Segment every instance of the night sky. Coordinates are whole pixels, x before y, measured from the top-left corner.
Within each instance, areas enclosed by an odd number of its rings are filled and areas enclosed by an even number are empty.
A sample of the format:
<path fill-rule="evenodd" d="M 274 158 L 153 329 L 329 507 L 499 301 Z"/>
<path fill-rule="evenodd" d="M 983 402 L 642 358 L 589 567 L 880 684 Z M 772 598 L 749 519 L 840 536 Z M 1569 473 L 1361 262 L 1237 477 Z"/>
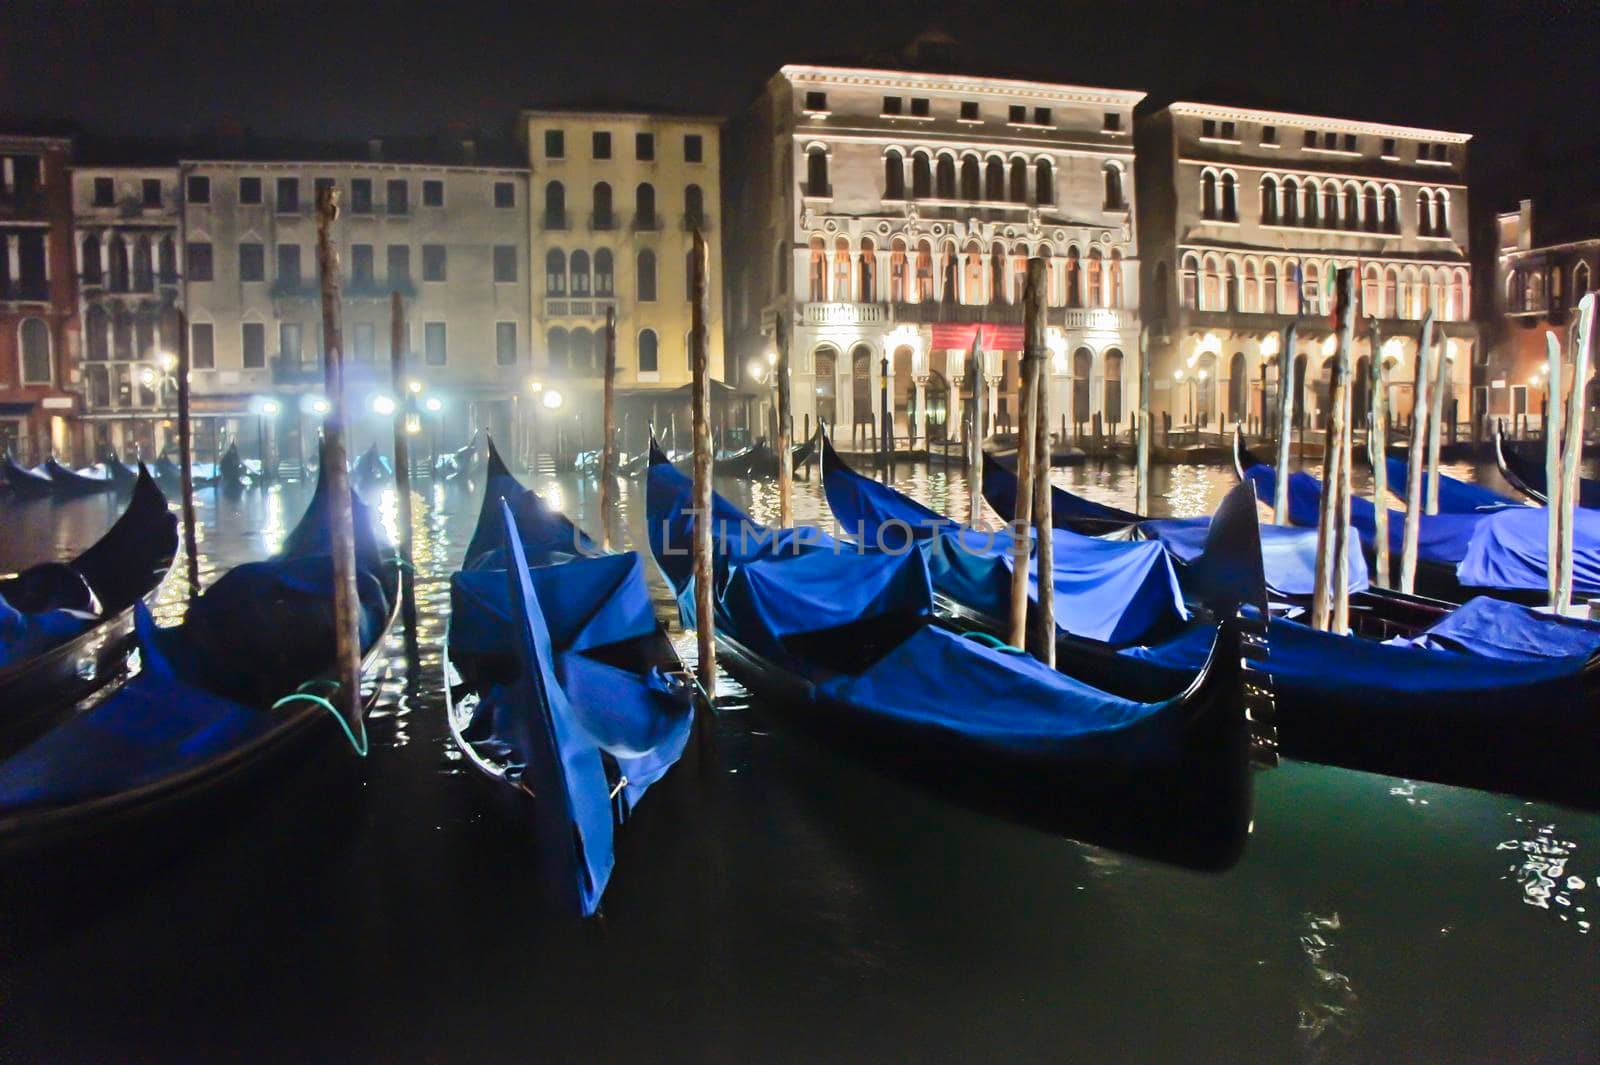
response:
<path fill-rule="evenodd" d="M 185 137 L 234 122 L 262 135 L 328 138 L 434 131 L 452 123 L 507 130 L 518 107 L 541 104 L 646 103 L 723 114 L 743 106 L 783 61 L 869 61 L 897 51 L 918 32 L 935 27 L 958 38 L 978 72 L 1147 90 L 1155 98 L 1268 104 L 1320 113 L 1473 132 L 1473 181 L 1485 188 L 1520 188 L 1517 171 L 1546 172 L 1599 148 L 1600 6 L 1544 3 L 1370 4 L 1169 4 L 1070 3 L 963 6 L 892 2 L 617 5 L 584 0 L 491 4 L 460 0 L 413 5 L 49 2 L 14 0 L 0 4 L 0 121 L 70 120 L 93 135 Z"/>

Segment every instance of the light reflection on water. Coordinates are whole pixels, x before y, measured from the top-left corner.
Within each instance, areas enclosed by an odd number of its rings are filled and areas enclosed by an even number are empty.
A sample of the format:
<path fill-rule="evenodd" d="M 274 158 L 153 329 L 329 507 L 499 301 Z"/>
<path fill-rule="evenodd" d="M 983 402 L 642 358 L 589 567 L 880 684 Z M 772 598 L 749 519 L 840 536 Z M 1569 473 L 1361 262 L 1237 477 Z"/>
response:
<path fill-rule="evenodd" d="M 502 1059 L 535 1043 L 551 1061 L 662 1057 L 662 1046 L 641 1033 L 676 1032 L 669 1056 L 692 1060 L 1044 1060 L 1172 1061 L 1515 1060 L 1512 1032 L 1540 1028 L 1550 1060 L 1578 1060 L 1600 1042 L 1592 1008 L 1600 967 L 1588 936 L 1587 887 L 1600 873 L 1600 816 L 1465 790 L 1291 763 L 1256 776 L 1255 829 L 1236 868 L 1205 875 L 1087 846 L 975 812 L 888 779 L 794 734 L 727 676 L 721 679 L 714 768 L 651 795 L 623 836 L 603 934 L 583 935 L 527 907 L 518 870 L 525 830 L 482 802 L 444 730 L 440 647 L 449 613 L 449 582 L 479 511 L 480 492 L 422 482 L 412 508 L 418 614 L 413 663 L 399 627 L 389 635 L 371 758 L 357 766 L 367 803 L 351 815 L 324 808 L 314 820 L 278 823 L 266 786 L 262 816 L 242 838 L 205 850 L 140 894 L 159 900 L 102 920 L 88 937 L 63 936 L 0 970 L 8 1017 L 39 1017 L 33 1025 L 0 1023 L 0 1056 L 30 1061 L 74 1032 L 82 1049 L 50 1060 L 195 1059 L 195 1032 L 226 1025 L 230 1048 L 342 1045 L 342 1060 Z M 307 502 L 303 484 L 261 492 L 199 494 L 202 583 L 276 548 Z M 78 551 L 116 516 L 112 500 L 0 508 L 0 571 Z M 1234 481 L 1223 466 L 1154 467 L 1150 495 L 1155 516 L 1207 513 Z M 942 513 L 964 514 L 968 490 L 959 466 L 901 464 L 894 483 Z M 1133 477 L 1126 467 L 1091 464 L 1051 471 L 1055 483 L 1100 502 L 1132 509 Z M 592 531 L 600 518 L 595 483 L 563 475 L 529 482 Z M 253 902 L 247 929 L 211 885 L 264 879 L 281 866 L 291 886 Z M 642 482 L 623 482 L 614 495 L 613 530 L 626 544 L 643 545 Z M 776 484 L 718 484 L 760 522 L 776 520 Z M 830 520 L 813 469 L 795 480 L 797 520 Z M 292 948 L 293 978 L 235 953 L 242 934 L 268 959 Z M 180 618 L 186 595 L 180 575 L 165 588 L 158 613 L 165 624 Z M 399 516 L 393 487 L 376 504 L 391 535 Z M 695 640 L 673 622 L 674 643 L 691 663 Z M 1509 958 L 1539 958 L 1541 979 L 1529 980 Z M 650 567 L 658 608 L 667 616 L 672 600 Z M 1491 472 L 1458 465 L 1450 470 L 1496 485 Z M 350 827 L 318 850 L 313 841 L 345 822 Z M 438 1007 L 417 1013 L 410 1003 L 422 992 Z M 94 1010 L 101 1035 L 74 1022 Z M 157 992 L 122 995 L 134 981 Z"/>

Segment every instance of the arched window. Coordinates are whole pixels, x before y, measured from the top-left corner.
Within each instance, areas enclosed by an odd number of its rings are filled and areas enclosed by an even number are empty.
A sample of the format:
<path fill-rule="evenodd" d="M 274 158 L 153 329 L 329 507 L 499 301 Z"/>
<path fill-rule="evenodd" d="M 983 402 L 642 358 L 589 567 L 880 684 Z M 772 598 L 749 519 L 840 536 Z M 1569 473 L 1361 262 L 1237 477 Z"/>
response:
<path fill-rule="evenodd" d="M 1417 200 L 1417 210 L 1418 216 L 1417 231 L 1419 235 L 1426 236 L 1431 235 L 1434 231 L 1433 222 L 1432 199 L 1430 193 L 1426 190 L 1418 191 Z"/>
<path fill-rule="evenodd" d="M 1181 265 L 1180 290 L 1180 306 L 1187 309 L 1198 309 L 1198 281 L 1199 263 L 1196 256 L 1191 253 L 1184 255 Z"/>
<path fill-rule="evenodd" d="M 1363 188 L 1363 228 L 1369 232 L 1379 232 L 1380 226 L 1378 193 L 1375 186 L 1369 185 Z"/>
<path fill-rule="evenodd" d="M 1449 282 L 1448 305 L 1448 316 L 1450 320 L 1459 321 L 1465 320 L 1467 316 L 1465 289 L 1465 273 L 1458 270 L 1451 273 Z"/>
<path fill-rule="evenodd" d="M 1287 259 L 1283 266 L 1281 281 L 1282 285 L 1282 301 L 1280 307 L 1280 313 L 1297 316 L 1300 312 L 1299 264 L 1293 259 Z"/>
<path fill-rule="evenodd" d="M 1214 172 L 1207 170 L 1202 173 L 1201 182 L 1201 212 L 1204 219 L 1214 219 L 1218 218 L 1217 207 L 1217 179 Z"/>
<path fill-rule="evenodd" d="M 949 302 L 958 302 L 959 297 L 958 286 L 958 257 L 956 248 L 953 242 L 947 241 L 939 248 L 941 274 L 940 281 L 940 299 Z"/>
<path fill-rule="evenodd" d="M 1081 277 L 1079 252 L 1076 246 L 1069 246 L 1066 256 L 1065 277 L 1066 297 L 1065 302 L 1067 307 L 1079 307 L 1083 305 L 1083 298 L 1082 291 L 1083 285 Z"/>
<path fill-rule="evenodd" d="M 569 290 L 571 295 L 576 298 L 587 298 L 591 292 L 590 260 L 586 251 L 580 250 L 573 252 L 570 259 L 570 279 Z"/>
<path fill-rule="evenodd" d="M 1382 317 L 1381 290 L 1381 283 L 1378 267 L 1369 264 L 1364 271 L 1363 280 L 1361 314 L 1365 316 L 1375 316 Z"/>
<path fill-rule="evenodd" d="M 1436 235 L 1448 236 L 1450 230 L 1449 207 L 1448 194 L 1443 190 L 1439 190 L 1434 195 L 1434 226 Z"/>
<path fill-rule="evenodd" d="M 1238 221 L 1237 200 L 1237 181 L 1235 175 L 1231 172 L 1227 172 L 1222 175 L 1221 186 L 1221 218 L 1226 221 Z"/>
<path fill-rule="evenodd" d="M 122 305 L 113 310 L 113 357 L 118 361 L 133 361 L 134 357 L 133 317 L 130 310 Z"/>
<path fill-rule="evenodd" d="M 89 361 L 103 362 L 109 358 L 109 319 L 103 307 L 98 304 L 91 304 L 86 313 L 86 356 Z"/>
<path fill-rule="evenodd" d="M 92 235 L 87 235 L 82 239 L 81 254 L 83 265 L 83 277 L 85 285 L 100 285 L 103 280 L 103 271 L 101 257 L 101 247 L 97 238 Z"/>
<path fill-rule="evenodd" d="M 1260 311 L 1260 303 L 1257 271 L 1255 260 L 1247 258 L 1243 264 L 1242 284 L 1239 308 L 1242 312 L 1252 313 Z"/>
<path fill-rule="evenodd" d="M 928 154 L 924 152 L 915 152 L 912 157 L 913 196 L 919 199 L 930 198 L 932 194 L 932 181 L 930 160 Z"/>
<path fill-rule="evenodd" d="M 877 298 L 876 287 L 876 258 L 875 247 L 871 238 L 863 237 L 857 271 L 859 301 L 864 303 L 875 302 Z"/>
<path fill-rule="evenodd" d="M 1581 260 L 1573 270 L 1573 285 L 1572 298 L 1574 303 L 1578 302 L 1591 289 L 1590 270 L 1588 264 Z"/>
<path fill-rule="evenodd" d="M 1123 189 L 1123 172 L 1121 167 L 1113 163 L 1107 163 L 1103 169 L 1104 195 L 1104 205 L 1107 210 L 1122 210 L 1126 205 Z"/>
<path fill-rule="evenodd" d="M 570 339 L 566 328 L 556 327 L 549 330 L 547 334 L 547 360 L 549 368 L 553 371 L 564 371 L 570 366 Z"/>
<path fill-rule="evenodd" d="M 52 381 L 51 364 L 51 340 L 47 324 L 43 319 L 32 317 L 23 319 L 19 327 L 19 342 L 23 383 L 48 384 Z"/>
<path fill-rule="evenodd" d="M 996 202 L 1004 201 L 1006 197 L 1005 163 L 999 156 L 990 156 L 987 161 L 985 167 L 985 179 L 984 198 L 989 201 Z"/>
<path fill-rule="evenodd" d="M 559 181 L 551 181 L 546 184 L 544 209 L 546 229 L 566 229 L 566 215 L 564 185 Z"/>
<path fill-rule="evenodd" d="M 1306 261 L 1302 269 L 1301 302 L 1305 314 L 1314 316 L 1322 314 L 1321 286 L 1320 281 L 1321 275 L 1319 266 L 1316 262 Z"/>
<path fill-rule="evenodd" d="M 1344 228 L 1352 230 L 1361 228 L 1361 212 L 1360 191 L 1354 184 L 1350 184 L 1345 187 L 1344 196 L 1344 211 L 1343 222 Z"/>
<path fill-rule="evenodd" d="M 1238 265 L 1236 260 L 1229 258 L 1223 263 L 1222 310 L 1227 311 L 1241 311 Z"/>
<path fill-rule="evenodd" d="M 826 251 L 823 239 L 819 236 L 813 236 L 810 241 L 809 278 L 810 302 L 826 302 L 828 298 L 827 291 L 827 274 Z"/>
<path fill-rule="evenodd" d="M 1292 178 L 1286 178 L 1283 184 L 1283 203 L 1282 220 L 1285 225 L 1298 225 L 1300 217 L 1300 187 L 1297 181 Z"/>
<path fill-rule="evenodd" d="M 1019 244 L 1014 250 L 1012 276 L 1012 284 L 1013 302 L 1019 304 L 1023 302 L 1023 296 L 1026 286 L 1028 255 L 1026 244 Z M 1053 279 L 1047 277 L 1047 289 L 1053 287 Z"/>
<path fill-rule="evenodd" d="M 135 357 L 141 360 L 150 359 L 155 356 L 156 317 L 152 309 L 147 305 L 140 309 L 135 319 L 136 333 L 136 342 Z"/>
<path fill-rule="evenodd" d="M 1279 313 L 1279 278 L 1276 262 L 1269 261 L 1264 264 L 1263 271 L 1262 296 L 1262 309 L 1264 313 L 1271 314 Z"/>
<path fill-rule="evenodd" d="M 1120 250 L 1112 250 L 1107 268 L 1108 290 L 1108 306 L 1115 308 L 1124 307 L 1123 296 L 1123 273 L 1124 267 L 1122 254 Z"/>
<path fill-rule="evenodd" d="M 889 200 L 905 200 L 905 175 L 903 155 L 897 150 L 891 149 L 885 154 L 884 161 L 885 184 L 884 199 Z"/>
<path fill-rule="evenodd" d="M 961 160 L 960 183 L 961 199 L 969 201 L 977 201 L 980 197 L 980 165 L 976 156 L 968 155 Z"/>
<path fill-rule="evenodd" d="M 1087 304 L 1096 307 L 1104 306 L 1102 267 L 1102 256 L 1099 247 L 1092 247 L 1088 253 L 1087 262 Z"/>
<path fill-rule="evenodd" d="M 608 230 L 614 227 L 614 219 L 612 189 L 609 183 L 603 181 L 595 183 L 592 191 L 593 201 L 593 228 L 597 230 Z"/>
<path fill-rule="evenodd" d="M 1319 216 L 1320 186 L 1312 180 L 1307 180 L 1302 186 L 1303 194 L 1302 223 L 1309 227 L 1318 225 Z"/>
<path fill-rule="evenodd" d="M 566 266 L 566 257 L 560 249 L 551 249 L 546 254 L 547 296 L 553 297 L 565 295 L 567 291 L 566 280 L 567 271 Z"/>
<path fill-rule="evenodd" d="M 826 150 L 820 146 L 812 146 L 807 151 L 807 182 L 806 195 L 813 197 L 827 197 L 832 195 L 829 185 L 828 160 Z"/>
<path fill-rule="evenodd" d="M 1381 302 L 1382 316 L 1392 318 L 1400 316 L 1398 300 L 1398 272 L 1395 267 L 1390 267 L 1384 272 L 1383 285 L 1383 293 Z"/>
<path fill-rule="evenodd" d="M 1235 351 L 1229 362 L 1230 373 L 1228 388 L 1229 420 L 1236 423 L 1245 420 L 1249 414 L 1249 384 L 1244 353 Z"/>
<path fill-rule="evenodd" d="M 896 237 L 891 245 L 890 260 L 890 301 L 896 303 L 908 302 L 907 272 L 908 268 L 906 245 L 902 238 Z"/>
<path fill-rule="evenodd" d="M 1046 159 L 1040 159 L 1035 165 L 1035 202 L 1039 205 L 1052 205 L 1054 201 L 1054 186 L 1053 167 L 1050 161 Z"/>
<path fill-rule="evenodd" d="M 635 206 L 635 227 L 639 229 L 653 229 L 657 228 L 655 189 L 651 183 L 641 183 L 636 187 Z"/>
<path fill-rule="evenodd" d="M 133 286 L 135 291 L 147 292 L 153 289 L 152 247 L 148 238 L 142 235 L 136 239 L 133 249 Z"/>
<path fill-rule="evenodd" d="M 989 269 L 990 302 L 997 304 L 1008 302 L 1006 260 L 1004 248 L 998 241 L 991 245 Z"/>
<path fill-rule="evenodd" d="M 1392 187 L 1386 187 L 1382 193 L 1383 232 L 1397 235 L 1400 231 L 1400 222 L 1397 190 Z"/>
<path fill-rule="evenodd" d="M 596 297 L 610 297 L 615 295 L 614 268 L 613 253 L 607 249 L 600 249 L 594 255 L 594 288 Z"/>
<path fill-rule="evenodd" d="M 936 198 L 950 200 L 956 199 L 956 172 L 954 158 L 950 155 L 944 154 L 938 157 L 936 168 Z"/>
<path fill-rule="evenodd" d="M 1015 203 L 1027 203 L 1027 164 L 1022 158 L 1015 158 L 1010 162 L 1009 193 L 1008 199 Z"/>
<path fill-rule="evenodd" d="M 1323 225 L 1328 228 L 1340 228 L 1339 205 L 1339 191 L 1336 185 L 1331 181 L 1323 186 L 1322 205 L 1322 215 Z"/>
<path fill-rule="evenodd" d="M 586 328 L 580 327 L 573 330 L 570 339 L 570 365 L 573 373 L 583 375 L 590 374 L 594 372 L 595 336 Z"/>
<path fill-rule="evenodd" d="M 932 248 L 929 242 L 925 240 L 918 245 L 916 264 L 916 293 L 918 302 L 928 302 L 934 300 L 934 282 Z"/>
<path fill-rule="evenodd" d="M 119 233 L 113 236 L 108 247 L 110 259 L 109 269 L 111 290 L 118 292 L 126 292 L 129 288 L 129 273 L 126 243 Z"/>
<path fill-rule="evenodd" d="M 1202 262 L 1201 296 L 1201 310 L 1218 310 L 1223 309 L 1220 287 L 1219 264 L 1215 256 L 1207 256 Z"/>
<path fill-rule="evenodd" d="M 658 348 L 658 338 L 654 330 L 645 329 L 640 331 L 638 339 L 638 372 L 643 373 L 659 373 Z"/>
<path fill-rule="evenodd" d="M 1093 355 L 1087 347 L 1080 347 L 1074 352 L 1071 369 L 1071 383 L 1073 418 L 1074 424 L 1081 425 L 1089 422 L 1091 418 L 1091 383 Z"/>
<path fill-rule="evenodd" d="M 160 240 L 158 255 L 158 271 L 160 283 L 167 285 L 174 284 L 178 281 L 178 275 L 175 240 L 168 234 Z"/>
<path fill-rule="evenodd" d="M 702 228 L 704 224 L 704 208 L 703 193 L 701 187 L 696 184 L 688 184 L 685 189 L 684 211 L 686 225 L 692 229 Z"/>
<path fill-rule="evenodd" d="M 963 303 L 977 305 L 988 302 L 983 291 L 985 270 L 981 246 L 975 244 L 969 244 L 964 256 Z"/>
<path fill-rule="evenodd" d="M 833 299 L 837 302 L 849 302 L 851 298 L 852 267 L 850 245 L 844 237 L 836 240 L 833 263 Z"/>
<path fill-rule="evenodd" d="M 1260 215 L 1263 224 L 1277 224 L 1279 215 L 1278 204 L 1278 187 L 1276 179 L 1271 176 L 1266 176 L 1261 179 L 1260 192 L 1261 196 Z"/>
<path fill-rule="evenodd" d="M 1112 348 L 1107 350 L 1103 356 L 1103 391 L 1102 418 L 1104 426 L 1113 427 L 1120 426 L 1122 419 L 1122 385 L 1124 356 L 1118 348 Z"/>
<path fill-rule="evenodd" d="M 653 302 L 656 298 L 656 257 L 651 249 L 643 249 L 638 254 L 637 265 L 636 298 L 643 302 Z"/>

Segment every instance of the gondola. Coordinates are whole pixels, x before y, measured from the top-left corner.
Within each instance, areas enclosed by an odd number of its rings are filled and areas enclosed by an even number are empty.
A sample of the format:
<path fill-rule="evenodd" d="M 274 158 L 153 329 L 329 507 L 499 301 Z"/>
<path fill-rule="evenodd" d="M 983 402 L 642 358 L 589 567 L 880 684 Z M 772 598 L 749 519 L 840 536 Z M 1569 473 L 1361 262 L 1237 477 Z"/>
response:
<path fill-rule="evenodd" d="M 1053 669 L 982 634 L 957 632 L 937 621 L 927 561 L 921 551 L 839 551 L 817 530 L 765 529 L 718 495 L 712 507 L 717 639 L 726 667 L 748 687 L 794 714 L 797 721 L 870 758 L 891 757 L 922 780 L 957 789 L 981 777 L 1000 790 L 1043 787 L 1059 807 L 1114 812 L 1125 823 L 1155 823 L 1177 815 L 1184 803 L 1203 802 L 1224 793 L 1247 800 L 1248 790 L 1239 623 L 1230 609 L 1217 630 L 1205 664 L 1190 684 L 1156 701 L 1127 700 Z M 646 507 L 651 548 L 689 626 L 696 620 L 689 550 L 695 522 L 690 481 L 658 455 L 649 472 Z"/>
<path fill-rule="evenodd" d="M 368 487 L 389 482 L 393 479 L 393 468 L 386 456 L 382 455 L 374 442 L 363 452 L 354 465 L 352 477 L 357 482 Z"/>
<path fill-rule="evenodd" d="M 42 467 L 50 478 L 52 493 L 64 497 L 87 495 L 113 491 L 116 485 L 109 472 L 101 469 L 74 470 L 59 463 L 53 456 L 47 459 Z"/>
<path fill-rule="evenodd" d="M 142 668 L 131 680 L 0 763 L 0 853 L 28 853 L 87 836 L 117 833 L 161 815 L 212 807 L 286 759 L 302 741 L 343 731 L 365 751 L 362 722 L 347 722 L 329 699 L 338 686 L 332 675 L 332 575 L 327 484 L 320 480 L 307 512 L 272 559 L 235 567 L 192 603 L 181 626 L 161 630 L 142 603 L 133 608 Z M 369 509 L 354 497 L 363 668 L 372 669 L 398 604 L 398 569 L 391 551 L 380 549 L 377 530 Z"/>
<path fill-rule="evenodd" d="M 53 494 L 54 490 L 51 477 L 43 468 L 29 469 L 19 465 L 8 451 L 0 461 L 0 467 L 4 472 L 5 479 L 13 496 L 18 499 L 35 499 L 47 497 Z"/>
<path fill-rule="evenodd" d="M 175 462 L 163 455 L 156 459 L 152 473 L 168 492 L 176 493 L 181 491 L 181 470 Z M 196 489 L 216 486 L 220 481 L 215 473 L 208 475 L 200 473 L 198 465 L 191 465 L 191 485 Z"/>
<path fill-rule="evenodd" d="M 1533 461 L 1513 448 L 1508 449 L 1505 445 L 1498 423 L 1495 430 L 1494 444 L 1496 465 L 1501 475 L 1514 489 L 1540 505 L 1547 505 L 1547 486 L 1543 460 Z M 1580 477 L 1578 507 L 1600 510 L 1600 481 Z"/>
<path fill-rule="evenodd" d="M 1052 485 L 1052 523 L 1055 528 L 1086 535 L 1096 536 L 1125 531 L 1145 520 L 1145 516 L 1082 498 Z M 982 455 L 981 490 L 986 501 L 1006 522 L 1015 509 L 1016 489 L 1016 472 L 986 451 Z"/>
<path fill-rule="evenodd" d="M 693 726 L 696 688 L 655 616 L 639 553 L 601 553 L 593 541 L 514 480 L 490 440 L 488 444 L 486 491 L 463 569 L 452 576 L 450 623 L 445 644 L 447 717 L 455 744 L 496 796 L 528 825 L 554 879 L 554 895 L 587 918 L 598 910 L 612 870 L 614 834 L 642 797 L 682 756 Z"/>
<path fill-rule="evenodd" d="M 470 481 L 478 460 L 478 451 L 475 433 L 473 439 L 460 449 L 438 456 L 434 464 L 434 476 L 447 482 L 456 483 L 465 483 Z"/>
<path fill-rule="evenodd" d="M 104 466 L 118 491 L 132 491 L 138 479 L 138 471 L 124 463 L 112 452 L 108 451 L 103 461 Z"/>
<path fill-rule="evenodd" d="M 765 479 L 777 478 L 778 472 L 778 458 L 776 452 L 763 437 L 751 446 L 716 461 L 714 467 L 716 474 L 726 476 Z M 817 442 L 822 432 L 819 426 L 808 440 L 791 449 L 791 469 L 797 471 L 814 456 Z"/>
<path fill-rule="evenodd" d="M 126 654 L 134 603 L 151 600 L 169 571 L 178 546 L 177 520 L 150 474 L 141 466 L 132 495 L 124 512 L 99 540 L 70 562 L 41 564 L 0 582 L 0 753 L 15 749 L 65 713 L 74 702 L 108 680 Z"/>
<path fill-rule="evenodd" d="M 235 441 L 228 447 L 217 464 L 216 471 L 217 483 L 226 488 L 239 489 L 260 481 L 259 472 L 253 469 L 242 459 Z"/>

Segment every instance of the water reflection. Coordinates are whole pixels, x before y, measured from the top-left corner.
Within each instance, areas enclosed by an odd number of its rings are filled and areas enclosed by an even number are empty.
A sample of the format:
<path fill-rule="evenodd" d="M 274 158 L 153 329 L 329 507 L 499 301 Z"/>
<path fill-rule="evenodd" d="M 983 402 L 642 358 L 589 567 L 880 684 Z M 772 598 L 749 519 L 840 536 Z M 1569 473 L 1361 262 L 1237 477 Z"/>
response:
<path fill-rule="evenodd" d="M 1592 925 L 1581 893 L 1588 885 L 1584 877 L 1568 872 L 1579 846 L 1574 840 L 1566 838 L 1554 823 L 1543 823 L 1526 816 L 1515 816 L 1514 820 L 1526 838 L 1516 838 L 1499 843 L 1497 850 L 1512 857 L 1505 877 L 1519 886 L 1525 905 L 1552 913 L 1561 922 L 1570 923 L 1582 934 L 1588 934 Z"/>

